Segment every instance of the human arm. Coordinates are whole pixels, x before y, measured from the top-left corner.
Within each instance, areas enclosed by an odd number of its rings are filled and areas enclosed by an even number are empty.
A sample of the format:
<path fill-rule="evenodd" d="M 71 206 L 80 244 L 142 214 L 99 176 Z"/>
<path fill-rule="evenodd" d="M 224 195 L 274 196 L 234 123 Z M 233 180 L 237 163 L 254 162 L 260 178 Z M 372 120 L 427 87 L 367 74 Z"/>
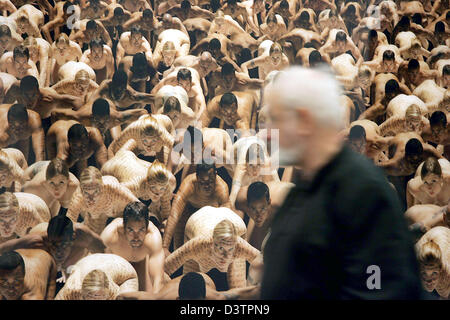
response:
<path fill-rule="evenodd" d="M 170 275 L 171 275 L 179 268 L 184 265 L 185 262 L 189 260 L 196 260 L 200 254 L 207 250 L 208 245 L 211 246 L 211 245 L 206 239 L 202 238 L 194 238 L 185 243 L 179 248 L 172 253 L 166 258 L 164 266 L 165 272 Z"/>
<path fill-rule="evenodd" d="M 148 250 L 148 271 L 152 287 L 152 292 L 157 293 L 161 290 L 163 286 L 164 274 L 164 268 L 165 256 L 164 251 L 162 245 L 162 241 L 161 236 L 159 230 L 155 227 L 151 225 L 152 233 L 146 236 L 145 244 Z"/>
<path fill-rule="evenodd" d="M 365 119 L 374 121 L 373 120 L 377 117 L 382 115 L 385 113 L 385 109 L 382 104 L 378 102 L 371 107 L 365 111 L 359 116 L 358 120 L 363 120 Z"/>
<path fill-rule="evenodd" d="M 94 151 L 95 153 L 95 157 L 97 165 L 101 168 L 103 165 L 108 159 L 108 153 L 101 134 L 99 130 L 96 128 L 91 128 L 92 130 L 90 137 L 93 144 Z"/>
<path fill-rule="evenodd" d="M 90 229 L 90 228 L 80 223 L 76 223 L 74 227 L 76 245 L 79 247 L 86 248 L 88 249 L 90 253 L 104 253 L 106 247 L 103 242 L 101 237 Z"/>
<path fill-rule="evenodd" d="M 37 113 L 33 112 L 29 117 L 30 126 L 32 131 L 32 135 L 31 136 L 32 140 L 32 144 L 33 150 L 35 154 L 36 162 L 45 160 L 45 148 L 44 150 L 45 143 L 45 139 L 44 130 L 43 130 L 40 116 Z"/>
<path fill-rule="evenodd" d="M 0 243 L 0 254 L 7 252 L 12 251 L 19 249 L 44 249 L 44 244 L 43 237 L 38 234 L 27 234 L 17 239 L 13 239 Z"/>
<path fill-rule="evenodd" d="M 245 62 L 241 64 L 241 66 L 242 72 L 248 75 L 248 69 L 252 69 L 258 67 L 262 65 L 267 64 L 266 57 L 267 56 L 260 56 L 258 57 L 253 59 Z"/>

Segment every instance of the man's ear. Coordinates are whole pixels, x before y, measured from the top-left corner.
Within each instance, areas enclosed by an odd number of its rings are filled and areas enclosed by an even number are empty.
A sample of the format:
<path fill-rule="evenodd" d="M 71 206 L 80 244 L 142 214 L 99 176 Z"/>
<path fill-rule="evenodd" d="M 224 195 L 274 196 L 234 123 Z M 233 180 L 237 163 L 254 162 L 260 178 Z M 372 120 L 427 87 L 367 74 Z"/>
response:
<path fill-rule="evenodd" d="M 312 115 L 310 111 L 306 109 L 297 109 L 293 112 L 296 112 L 298 117 L 299 125 L 297 129 L 297 133 L 302 136 L 310 136 L 314 130 L 315 122 L 315 120 Z"/>
<path fill-rule="evenodd" d="M 269 198 L 268 203 L 268 205 L 271 205 L 271 198 Z"/>

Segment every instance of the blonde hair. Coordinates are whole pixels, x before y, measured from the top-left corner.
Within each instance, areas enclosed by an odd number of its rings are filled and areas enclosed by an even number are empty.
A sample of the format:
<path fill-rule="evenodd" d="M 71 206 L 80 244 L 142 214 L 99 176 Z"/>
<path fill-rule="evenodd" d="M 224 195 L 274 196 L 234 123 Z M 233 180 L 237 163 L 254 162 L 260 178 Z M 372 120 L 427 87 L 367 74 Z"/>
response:
<path fill-rule="evenodd" d="M 405 116 L 406 118 L 413 117 L 420 117 L 421 115 L 421 111 L 418 105 L 414 104 L 412 104 L 407 108 L 405 112 Z"/>
<path fill-rule="evenodd" d="M 107 299 L 114 299 L 118 296 L 118 291 L 116 287 L 110 285 L 110 280 L 106 274 L 106 273 L 98 269 L 95 269 L 86 274 L 82 282 L 81 290 L 84 294 L 104 289 L 108 290 Z"/>
<path fill-rule="evenodd" d="M 85 83 L 90 81 L 89 73 L 86 70 L 82 69 L 83 70 L 79 70 L 75 75 L 74 80 L 77 82 L 83 82 Z"/>
<path fill-rule="evenodd" d="M 87 184 L 95 182 L 100 182 L 101 185 L 102 183 L 102 175 L 99 169 L 95 167 L 91 166 L 90 166 L 85 169 L 81 172 L 80 179 L 79 178 L 80 184 Z"/>
<path fill-rule="evenodd" d="M 155 118 L 150 115 L 147 115 L 143 120 L 143 129 L 142 134 L 146 136 L 155 136 L 159 137 L 164 145 L 172 147 L 173 143 L 174 143 L 174 139 L 170 134 Z"/>
<path fill-rule="evenodd" d="M 270 48 L 269 53 L 270 54 L 271 54 L 277 50 L 280 52 L 282 52 L 283 51 L 281 45 L 277 42 L 273 42 Z"/>
<path fill-rule="evenodd" d="M 148 182 L 152 183 L 153 182 L 163 184 L 167 183 L 169 179 L 169 172 L 164 164 L 160 162 L 157 160 L 155 160 L 148 169 L 147 174 L 147 178 Z"/>
<path fill-rule="evenodd" d="M 19 207 L 18 199 L 14 193 L 8 192 L 4 192 L 0 194 L 0 209 L 17 208 Z"/>
<path fill-rule="evenodd" d="M 439 245 L 432 240 L 430 240 L 418 247 L 417 254 L 417 258 L 420 263 L 426 266 L 437 266 L 441 267 L 442 264 L 441 261 L 442 254 Z"/>
<path fill-rule="evenodd" d="M 65 177 L 69 178 L 69 169 L 65 161 L 59 158 L 55 158 L 50 161 L 50 162 L 47 167 L 46 172 L 46 180 L 49 180 L 54 177 L 58 175 L 61 175 Z"/>
<path fill-rule="evenodd" d="M 11 161 L 7 154 L 4 151 L 0 150 L 0 171 L 8 170 L 9 171 L 11 167 Z"/>
<path fill-rule="evenodd" d="M 162 50 L 165 51 L 172 51 L 176 50 L 174 43 L 172 41 L 168 41 L 164 43 Z"/>
<path fill-rule="evenodd" d="M 213 240 L 220 240 L 226 238 L 233 237 L 233 238 L 237 236 L 237 232 L 235 227 L 233 223 L 230 221 L 226 219 L 224 219 L 216 225 L 213 231 Z"/>
<path fill-rule="evenodd" d="M 59 37 L 55 40 L 55 44 L 58 44 L 62 42 L 63 43 L 69 45 L 70 43 L 69 37 L 64 33 L 61 33 Z"/>

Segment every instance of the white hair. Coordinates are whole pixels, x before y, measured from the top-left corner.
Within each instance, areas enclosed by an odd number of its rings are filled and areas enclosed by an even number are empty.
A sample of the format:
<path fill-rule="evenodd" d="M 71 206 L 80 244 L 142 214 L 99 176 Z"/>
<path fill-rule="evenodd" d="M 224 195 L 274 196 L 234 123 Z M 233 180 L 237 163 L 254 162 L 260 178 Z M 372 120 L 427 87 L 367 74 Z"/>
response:
<path fill-rule="evenodd" d="M 296 108 L 308 109 L 319 124 L 327 127 L 331 126 L 339 130 L 345 128 L 345 108 L 340 104 L 341 88 L 331 71 L 316 69 L 306 68 L 298 66 L 294 66 L 284 70 L 280 75 L 279 73 L 268 91 L 272 94 L 276 95 L 278 103 L 284 107 L 298 109 Z"/>

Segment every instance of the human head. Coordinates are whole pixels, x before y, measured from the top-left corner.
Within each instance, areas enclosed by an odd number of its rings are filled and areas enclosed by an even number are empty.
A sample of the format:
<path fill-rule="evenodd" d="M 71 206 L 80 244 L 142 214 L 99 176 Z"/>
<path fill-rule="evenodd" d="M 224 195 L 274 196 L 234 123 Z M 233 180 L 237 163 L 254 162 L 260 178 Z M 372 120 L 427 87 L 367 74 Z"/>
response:
<path fill-rule="evenodd" d="M 417 81 L 417 80 L 419 76 L 420 69 L 420 65 L 417 59 L 411 59 L 408 63 L 408 74 L 409 78 L 413 81 Z"/>
<path fill-rule="evenodd" d="M 413 23 L 420 25 L 422 25 L 422 15 L 419 13 L 415 13 L 412 17 L 411 19 Z"/>
<path fill-rule="evenodd" d="M 149 186 L 150 192 L 152 193 L 154 201 L 156 201 L 160 198 L 167 192 L 169 184 L 169 178 L 171 174 L 165 165 L 157 160 L 155 160 L 148 169 L 147 174 L 146 180 Z"/>
<path fill-rule="evenodd" d="M 321 140 L 322 133 L 331 137 L 344 128 L 344 110 L 339 103 L 341 94 L 340 86 L 331 73 L 317 69 L 311 69 L 298 66 L 294 66 L 283 71 L 274 81 L 265 94 L 269 106 L 268 110 L 272 121 L 270 128 L 279 129 L 279 137 L 280 165 L 296 165 L 303 162 L 306 153 L 302 151 L 315 144 L 316 149 L 318 143 L 325 143 L 326 138 L 320 142 L 313 142 L 314 138 Z"/>
<path fill-rule="evenodd" d="M 4 49 L 2 50 L 4 51 L 8 45 L 11 40 L 12 36 L 11 35 L 11 31 L 8 25 L 4 24 L 3 24 L 1 25 L 0 26 L 0 48 Z"/>
<path fill-rule="evenodd" d="M 267 15 L 266 22 L 266 24 L 269 30 L 275 30 L 277 23 L 278 22 L 276 17 L 274 13 L 270 13 L 272 14 Z"/>
<path fill-rule="evenodd" d="M 82 282 L 81 288 L 81 292 L 82 300 L 114 300 L 118 293 L 116 289 L 115 291 L 110 285 L 110 281 L 106 273 L 99 269 L 95 269 L 86 274 Z"/>
<path fill-rule="evenodd" d="M 154 16 L 153 11 L 150 9 L 144 9 L 142 14 L 143 16 L 143 20 L 148 23 L 153 21 Z"/>
<path fill-rule="evenodd" d="M 185 68 L 181 68 L 178 72 L 177 75 L 177 79 L 178 85 L 182 87 L 186 92 L 190 92 L 192 84 L 192 77 L 191 72 L 189 69 Z"/>
<path fill-rule="evenodd" d="M 133 26 L 130 31 L 130 42 L 133 46 L 138 47 L 140 46 L 143 38 L 141 28 L 138 26 Z"/>
<path fill-rule="evenodd" d="M 363 154 L 365 154 L 366 148 L 366 133 L 364 127 L 363 127 L 359 125 L 355 125 L 350 129 L 349 136 L 349 142 L 351 149 L 352 149 L 356 152 Z"/>
<path fill-rule="evenodd" d="M 13 170 L 12 165 L 13 167 L 12 158 L 11 160 L 7 153 L 2 150 L 0 150 L 0 190 L 4 190 L 1 188 L 4 187 L 9 188 L 14 181 L 14 177 L 11 173 Z"/>
<path fill-rule="evenodd" d="M 318 66 L 324 62 L 322 58 L 322 56 L 318 50 L 313 50 L 309 55 L 308 60 L 309 58 L 309 64 L 311 68 L 314 68 Z"/>
<path fill-rule="evenodd" d="M 378 32 L 376 30 L 372 29 L 368 32 L 368 36 L 369 44 L 372 44 L 370 45 L 375 46 L 378 42 Z"/>
<path fill-rule="evenodd" d="M 245 158 L 245 162 L 247 174 L 252 177 L 256 177 L 259 176 L 261 169 L 263 166 L 265 162 L 264 149 L 260 143 L 256 142 L 251 144 L 250 145 L 246 151 Z"/>
<path fill-rule="evenodd" d="M 335 44 L 338 51 L 341 52 L 345 50 L 345 48 L 347 41 L 347 34 L 343 31 L 339 31 L 336 33 L 335 40 Z"/>
<path fill-rule="evenodd" d="M 282 48 L 280 44 L 276 42 L 274 42 L 271 46 L 269 51 L 269 55 L 271 58 L 272 62 L 274 65 L 278 65 L 281 61 L 282 57 Z"/>
<path fill-rule="evenodd" d="M 280 2 L 279 10 L 281 14 L 281 15 L 285 17 L 289 17 L 290 16 L 289 7 L 289 2 L 287 0 L 283 0 L 281 1 Z"/>
<path fill-rule="evenodd" d="M 59 53 L 59 55 L 63 55 L 65 50 L 69 47 L 70 43 L 70 41 L 68 37 L 65 33 L 61 33 L 61 34 L 55 41 L 55 46 L 57 50 L 57 53 Z"/>
<path fill-rule="evenodd" d="M 209 41 L 208 45 L 208 49 L 211 53 L 213 57 L 217 58 L 219 56 L 221 48 L 221 44 L 219 40 L 217 38 L 213 38 Z"/>
<path fill-rule="evenodd" d="M 432 113 L 432 114 L 429 121 L 430 123 L 430 127 L 431 131 L 434 136 L 439 137 L 445 132 L 447 125 L 447 119 L 445 113 L 441 111 L 436 111 Z"/>
<path fill-rule="evenodd" d="M 91 39 L 90 45 L 89 43 L 91 54 L 91 58 L 95 61 L 100 61 L 103 56 L 103 45 L 101 41 L 102 40 L 96 39 L 92 40 Z"/>
<path fill-rule="evenodd" d="M 224 121 L 227 125 L 234 125 L 238 117 L 238 102 L 236 97 L 233 93 L 229 92 L 228 92 L 224 94 L 223 94 L 221 98 L 219 103 L 220 107 L 220 114 Z"/>
<path fill-rule="evenodd" d="M 203 51 L 201 55 L 200 56 L 199 63 L 200 69 L 204 72 L 202 73 L 206 75 L 208 74 L 212 71 L 214 66 L 215 66 L 215 62 L 214 59 L 209 51 Z"/>
<path fill-rule="evenodd" d="M 54 198 L 59 199 L 63 197 L 67 189 L 69 181 L 69 169 L 65 161 L 59 158 L 55 158 L 50 161 L 47 167 L 46 172 L 46 179 L 43 185 L 45 188 Z"/>
<path fill-rule="evenodd" d="M 193 272 L 189 272 L 184 275 L 181 280 L 179 284 L 178 293 L 178 300 L 204 300 L 206 297 L 206 284 L 204 279 L 199 273 Z"/>
<path fill-rule="evenodd" d="M 92 105 L 92 116 L 91 121 L 92 125 L 98 129 L 102 134 L 106 133 L 106 131 L 108 128 L 108 123 L 110 119 L 110 105 L 108 101 L 102 98 L 97 98 Z"/>
<path fill-rule="evenodd" d="M 296 27 L 301 28 L 309 29 L 310 25 L 310 15 L 308 11 L 304 10 L 305 11 L 302 11 L 298 19 L 295 21 Z"/>
<path fill-rule="evenodd" d="M 171 16 L 169 13 L 165 13 L 162 18 L 163 27 L 167 29 L 168 28 L 170 28 L 173 20 L 172 14 Z"/>
<path fill-rule="evenodd" d="M 391 50 L 385 50 L 383 54 L 382 60 L 385 67 L 389 71 L 394 69 L 395 63 L 395 55 L 393 51 Z"/>
<path fill-rule="evenodd" d="M 175 60 L 177 51 L 176 51 L 174 43 L 171 41 L 166 41 L 163 46 L 162 53 L 163 59 L 166 66 L 171 66 Z"/>
<path fill-rule="evenodd" d="M 233 87 L 236 81 L 235 70 L 232 64 L 227 62 L 227 63 L 224 64 L 221 69 L 221 76 L 223 80 L 225 88 L 229 90 L 231 90 Z"/>
<path fill-rule="evenodd" d="M 78 123 L 71 126 L 68 131 L 67 136 L 69 147 L 70 153 L 74 159 L 80 159 L 84 155 L 86 146 L 89 144 L 89 137 L 87 129 L 81 124 Z"/>
<path fill-rule="evenodd" d="M 6 297 L 6 300 L 19 300 L 24 292 L 25 267 L 25 263 L 22 257 L 18 252 L 14 251 L 10 251 L 4 253 L 0 255 L 0 296 Z"/>
<path fill-rule="evenodd" d="M 13 54 L 13 61 L 15 68 L 20 72 L 18 73 L 22 73 L 26 72 L 27 67 L 29 58 L 29 52 L 28 48 L 22 45 L 21 45 L 14 47 Z"/>
<path fill-rule="evenodd" d="M 233 261 L 235 248 L 237 243 L 237 237 L 238 237 L 236 229 L 233 223 L 226 219 L 224 219 L 216 225 L 213 231 L 213 251 L 212 257 L 216 264 L 217 269 L 222 272 L 226 272 L 230 263 Z"/>
<path fill-rule="evenodd" d="M 441 85 L 445 88 L 450 89 L 450 64 L 448 64 L 443 67 L 442 71 L 443 85 Z"/>
<path fill-rule="evenodd" d="M 23 130 L 24 126 L 28 126 L 28 122 L 29 118 L 28 116 L 28 112 L 26 108 L 23 104 L 13 104 L 8 110 L 7 114 L 8 126 L 8 130 L 9 134 L 15 137 L 21 137 Z"/>
<path fill-rule="evenodd" d="M 187 0 L 183 0 L 180 6 L 182 10 L 186 15 L 188 12 L 191 8 L 191 3 Z"/>
<path fill-rule="evenodd" d="M 39 85 L 38 80 L 33 76 L 29 75 L 24 77 L 23 77 L 20 82 L 20 91 L 22 95 L 30 99 L 37 98 L 39 93 Z"/>
<path fill-rule="evenodd" d="M 86 34 L 90 36 L 91 37 L 94 35 L 97 30 L 98 26 L 95 20 L 89 20 L 86 24 L 86 28 L 85 30 Z"/>
<path fill-rule="evenodd" d="M 394 79 L 390 79 L 392 80 L 387 81 L 385 85 L 385 97 L 387 101 L 390 101 L 391 100 L 399 94 L 400 94 L 400 90 L 398 82 Z"/>
<path fill-rule="evenodd" d="M 61 266 L 66 260 L 70 255 L 72 248 L 74 240 L 74 233 L 73 224 L 71 220 L 64 214 L 58 214 L 58 215 L 50 219 L 47 230 L 47 238 L 48 236 L 50 254 L 52 255 L 55 260 L 56 264 Z"/>
<path fill-rule="evenodd" d="M 372 73 L 370 67 L 366 66 L 361 66 L 358 71 L 358 82 L 361 88 L 367 92 L 370 88 L 372 81 Z"/>
<path fill-rule="evenodd" d="M 64 5 L 63 6 L 63 17 L 65 20 L 69 17 L 72 12 L 69 13 L 69 7 L 73 6 L 73 3 L 69 1 L 65 1 Z"/>
<path fill-rule="evenodd" d="M 16 230 L 18 226 L 19 218 L 19 205 L 18 200 L 14 193 L 9 192 L 5 192 L 3 187 L 0 194 L 0 237 L 4 238 L 8 238 L 12 236 Z"/>
<path fill-rule="evenodd" d="M 420 173 L 423 184 L 425 191 L 430 197 L 434 198 L 441 191 L 444 182 L 442 174 L 442 170 L 438 159 L 433 157 L 429 157 L 424 162 Z"/>
<path fill-rule="evenodd" d="M 103 182 L 101 172 L 96 167 L 90 166 L 82 171 L 80 175 L 80 187 L 84 202 L 87 207 L 91 207 L 96 205 L 99 200 L 101 196 L 101 193 L 103 189 Z"/>
<path fill-rule="evenodd" d="M 163 108 L 163 113 L 169 117 L 172 121 L 172 125 L 173 124 L 175 128 L 178 124 L 180 120 L 181 109 L 181 105 L 177 97 L 173 96 L 169 96 L 164 103 Z"/>
<path fill-rule="evenodd" d="M 203 161 L 201 164 L 196 164 L 196 171 L 197 185 L 202 193 L 208 196 L 212 195 L 216 190 L 216 178 L 217 172 L 216 167 L 214 163 L 210 164 Z"/>
<path fill-rule="evenodd" d="M 221 7 L 220 0 L 210 0 L 210 9 L 213 13 L 217 12 L 220 8 Z"/>
<path fill-rule="evenodd" d="M 37 39 L 32 36 L 28 36 L 23 42 L 23 47 L 24 45 L 27 49 L 28 47 L 30 58 L 34 61 L 36 61 L 39 57 L 39 48 L 36 40 Z"/>
<path fill-rule="evenodd" d="M 111 87 L 113 96 L 118 99 L 123 95 L 126 89 L 128 81 L 128 77 L 125 71 L 121 70 L 117 70 L 114 74 L 112 78 Z"/>
<path fill-rule="evenodd" d="M 421 143 L 418 139 L 414 138 L 408 141 L 405 147 L 405 160 L 412 165 L 416 167 L 419 165 L 422 160 L 423 147 Z"/>
<path fill-rule="evenodd" d="M 420 133 L 422 129 L 422 118 L 420 109 L 416 104 L 412 104 L 406 109 L 405 114 L 405 121 L 406 129 L 409 131 Z"/>
<path fill-rule="evenodd" d="M 432 240 L 424 241 L 420 240 L 416 245 L 416 253 L 418 261 L 419 261 L 422 283 L 424 287 L 428 292 L 432 292 L 436 288 L 441 270 L 442 266 L 442 253 L 440 248 L 438 244 Z"/>
<path fill-rule="evenodd" d="M 268 186 L 263 182 L 253 182 L 248 188 L 247 193 L 247 203 L 248 209 L 247 213 L 254 222 L 257 227 L 261 227 L 267 219 L 270 209 L 271 200 L 270 197 L 270 192 Z"/>
<path fill-rule="evenodd" d="M 149 222 L 149 215 L 148 208 L 141 202 L 133 202 L 126 205 L 123 212 L 123 221 L 124 233 L 127 240 L 129 244 L 132 248 L 140 248 L 143 244 L 147 233 L 147 229 Z"/>
<path fill-rule="evenodd" d="M 203 151 L 203 138 L 202 131 L 197 128 L 192 126 L 188 126 L 188 127 L 184 134 L 183 145 L 183 150 L 189 150 L 189 155 L 185 151 L 184 155 L 187 159 L 189 157 L 190 162 L 196 164 L 202 163 Z"/>

